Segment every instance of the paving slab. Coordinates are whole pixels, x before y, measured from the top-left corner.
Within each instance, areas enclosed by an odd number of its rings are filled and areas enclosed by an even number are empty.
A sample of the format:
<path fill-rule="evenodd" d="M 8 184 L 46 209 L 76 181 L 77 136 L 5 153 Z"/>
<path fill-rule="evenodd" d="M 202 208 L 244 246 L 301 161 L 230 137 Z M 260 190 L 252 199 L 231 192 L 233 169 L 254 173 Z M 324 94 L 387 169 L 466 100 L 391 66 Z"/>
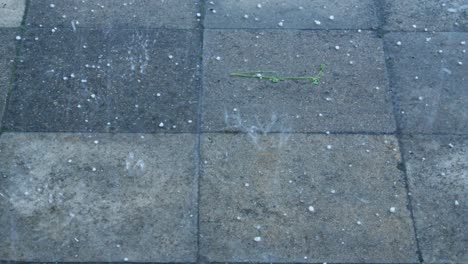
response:
<path fill-rule="evenodd" d="M 189 29 L 199 27 L 200 22 L 196 14 L 201 12 L 200 0 L 180 0 L 176 1 L 156 0 L 69 0 L 65 1 L 49 0 L 31 0 L 29 6 L 26 22 L 33 27 L 42 26 L 49 28 L 55 27 L 62 28 L 84 27 L 89 28 L 135 28 L 139 27 L 148 28 L 170 28 Z"/>
<path fill-rule="evenodd" d="M 393 31 L 423 31 L 427 29 L 427 31 L 468 31 L 468 6 L 466 0 L 436 1 L 404 0 L 386 0 L 382 1 L 375 1 L 380 5 L 381 3 L 383 10 L 385 23 L 383 29 Z"/>
<path fill-rule="evenodd" d="M 397 119 L 403 133 L 443 133 L 468 134 L 468 128 L 468 79 L 468 54 L 466 53 L 468 40 L 468 33 L 390 33 L 385 36 L 387 51 L 387 57 L 392 88 L 395 91 L 398 111 Z"/>
<path fill-rule="evenodd" d="M 195 135 L 183 134 L 172 135 L 102 134 L 8 133 L 3 133 L 0 138 L 0 232 L 2 236 L 0 243 L 0 259 L 4 260 L 53 262 L 57 261 L 156 262 L 192 262 L 196 261 L 197 221 L 197 195 L 195 178 Z"/>
<path fill-rule="evenodd" d="M 273 134 L 204 134 L 202 142 L 203 173 L 200 190 L 200 255 L 208 261 L 228 262 L 363 263 L 417 263 L 414 233 L 407 205 L 407 198 L 403 174 L 398 168 L 401 161 L 396 139 L 392 136 Z M 395 212 L 389 211 L 394 206 Z"/>
<path fill-rule="evenodd" d="M 374 1 L 370 0 L 351 0 L 347 1 L 331 0 L 320 0 L 316 1 L 300 0 L 295 1 L 279 0 L 261 0 L 257 1 L 241 0 L 220 0 L 216 1 L 208 1 L 205 8 L 205 28 L 284 28 L 307 29 L 369 29 L 378 27 L 378 22 L 376 8 Z"/>
<path fill-rule="evenodd" d="M 24 15 L 25 5 L 25 0 L 0 0 L 0 27 L 19 27 L 21 24 Z"/>
<path fill-rule="evenodd" d="M 16 54 L 15 44 L 18 31 L 17 29 L 7 28 L 0 28 L 0 129 L 8 93 L 12 87 L 13 70 L 14 66 L 14 61 Z"/>
<path fill-rule="evenodd" d="M 313 132 L 335 131 L 344 132 L 392 132 L 396 129 L 386 74 L 382 41 L 372 32 L 351 33 L 345 32 L 261 30 L 206 30 L 204 38 L 204 74 L 203 127 L 204 131 L 247 131 L 254 130 L 266 132 L 274 131 Z M 266 80 L 232 77 L 231 73 L 258 71 L 277 71 L 282 77 L 316 75 L 319 71 L 320 64 L 325 64 L 325 71 L 319 85 L 314 85 L 309 81 L 287 81 L 276 83 Z"/>
<path fill-rule="evenodd" d="M 406 161 L 411 194 L 412 192 L 414 213 L 419 242 L 425 263 L 468 263 L 468 247 L 466 242 L 468 238 L 468 233 L 466 229 L 468 216 L 468 174 L 467 170 L 468 162 L 468 136 L 414 136 L 403 139 Z"/>
<path fill-rule="evenodd" d="M 200 86 L 199 69 L 201 46 L 201 37 L 198 32 L 187 30 L 154 29 L 118 30 L 58 30 L 54 32 L 47 29 L 35 29 L 26 31 L 20 53 L 22 61 L 17 67 L 17 82 L 9 100 L 4 121 L 4 128 L 10 131 L 60 132 L 196 132 L 198 100 Z"/>

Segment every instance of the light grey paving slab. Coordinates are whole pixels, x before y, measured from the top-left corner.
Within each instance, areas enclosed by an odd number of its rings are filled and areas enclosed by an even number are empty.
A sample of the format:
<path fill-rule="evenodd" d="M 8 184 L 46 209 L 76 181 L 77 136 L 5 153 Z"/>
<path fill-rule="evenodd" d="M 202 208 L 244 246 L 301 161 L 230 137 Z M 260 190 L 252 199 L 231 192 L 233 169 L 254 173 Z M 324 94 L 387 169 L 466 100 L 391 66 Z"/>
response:
<path fill-rule="evenodd" d="M 271 262 L 320 263 L 324 262 L 341 263 L 417 263 L 414 233 L 407 205 L 405 182 L 402 172 L 397 168 L 401 162 L 396 140 L 393 136 L 341 135 L 337 136 L 292 134 L 259 135 L 261 134 L 205 134 L 202 141 L 203 175 L 201 179 L 200 198 L 200 254 L 206 261 L 227 262 Z M 393 206 L 396 212 L 389 212 Z"/>
<path fill-rule="evenodd" d="M 468 263 L 468 232 L 466 228 L 468 224 L 468 140 L 466 136 L 460 137 L 450 136 L 417 136 L 406 138 L 403 142 L 407 160 L 406 164 L 410 187 L 413 199 L 414 214 L 420 247 L 423 255 L 424 263 Z"/>
<path fill-rule="evenodd" d="M 28 25 L 37 26 L 43 26 L 47 28 L 58 27 L 73 28 L 71 27 L 102 28 L 133 28 L 137 27 L 152 28 L 174 28 L 189 29 L 199 27 L 199 19 L 196 14 L 200 12 L 200 0 L 180 0 L 176 1 L 158 0 L 69 0 L 65 1 L 49 0 L 31 0 L 26 21 Z"/>
<path fill-rule="evenodd" d="M 385 68 L 382 41 L 371 32 L 352 33 L 348 32 L 301 31 L 263 30 L 248 31 L 244 30 L 206 30 L 204 38 L 204 76 L 203 127 L 204 131 L 245 131 L 256 130 L 266 132 L 272 131 L 319 132 L 331 131 L 362 132 L 394 132 L 395 124 Z M 276 83 L 265 80 L 231 77 L 231 73 L 257 71 L 277 71 L 280 76 L 297 76 L 314 75 L 318 73 L 320 64 L 325 64 L 326 68 L 319 85 L 314 85 L 309 81 L 287 81 Z"/>
<path fill-rule="evenodd" d="M 285 28 L 308 29 L 366 29 L 377 28 L 378 22 L 376 8 L 374 1 L 370 0 L 350 0 L 346 1 L 332 0 L 320 0 L 316 1 L 302 0 L 291 1 L 285 0 L 261 0 L 257 1 L 243 0 L 220 0 L 216 1 L 207 1 L 205 12 L 205 28 Z"/>
<path fill-rule="evenodd" d="M 21 59 L 17 65 L 16 84 L 12 91 L 3 122 L 7 131 L 50 132 L 167 132 L 196 132 L 198 112 L 198 98 L 200 86 L 200 74 L 201 38 L 199 33 L 193 30 L 165 29 L 118 29 L 108 30 L 98 29 L 58 30 L 54 32 L 44 28 L 28 30 L 23 36 L 20 53 Z"/>
<path fill-rule="evenodd" d="M 468 31 L 468 4 L 465 0 L 437 1 L 405 0 L 386 0 L 382 1 L 374 1 L 382 5 L 385 20 L 384 29 L 392 31 L 423 31 L 426 29 L 429 31 Z"/>
<path fill-rule="evenodd" d="M 14 60 L 16 55 L 15 42 L 17 42 L 16 38 L 18 30 L 9 28 L 0 28 L 0 130 L 6 102 L 8 93 L 12 87 L 12 81 L 13 74 Z"/>
<path fill-rule="evenodd" d="M 0 0 L 0 27 L 19 27 L 21 24 L 24 15 L 25 5 L 25 0 Z"/>
<path fill-rule="evenodd" d="M 466 51 L 468 47 L 468 33 L 389 33 L 385 37 L 392 89 L 395 90 L 398 112 L 397 119 L 403 133 L 445 133 L 468 134 L 468 55 Z"/>
<path fill-rule="evenodd" d="M 94 261 L 117 262 L 131 261 L 138 262 L 192 262 L 196 260 L 197 242 L 196 230 L 197 216 L 197 192 L 194 180 L 195 166 L 195 135 L 181 134 L 176 135 L 100 134 L 95 135 L 81 134 L 28 133 L 24 134 L 4 133 L 0 136 L 0 206 L 0 259 L 22 261 Z"/>

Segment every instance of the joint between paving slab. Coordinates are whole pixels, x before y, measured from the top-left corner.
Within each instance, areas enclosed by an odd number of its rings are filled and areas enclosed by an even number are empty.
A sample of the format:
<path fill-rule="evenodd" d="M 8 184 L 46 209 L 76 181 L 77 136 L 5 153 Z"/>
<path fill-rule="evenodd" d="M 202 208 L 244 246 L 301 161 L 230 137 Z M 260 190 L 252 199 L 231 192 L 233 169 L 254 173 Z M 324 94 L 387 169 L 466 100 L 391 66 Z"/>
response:
<path fill-rule="evenodd" d="M 396 126 L 396 136 L 401 157 L 401 169 L 403 173 L 404 180 L 406 192 L 406 197 L 408 202 L 407 207 L 410 214 L 411 219 L 414 232 L 414 236 L 416 244 L 416 252 L 418 259 L 419 263 L 423 263 L 424 261 L 418 237 L 418 233 L 414 216 L 413 208 L 412 204 L 413 204 L 412 198 L 410 194 L 410 189 L 407 170 L 406 162 L 406 158 L 403 147 L 401 127 L 398 117 L 398 109 L 396 92 L 393 88 L 393 82 L 392 73 L 390 69 L 391 66 L 387 63 L 386 55 L 387 53 L 387 48 L 385 42 L 386 41 L 382 41 L 384 57 L 386 78 L 391 92 L 392 99 L 393 113 L 394 119 Z M 376 9 L 379 24 L 377 32 L 378 36 L 382 38 L 387 32 L 383 28 L 386 22 L 384 5 L 383 1 L 374 1 Z"/>
<path fill-rule="evenodd" d="M 200 29 L 201 27 L 200 34 L 201 43 L 200 46 L 200 55 L 198 61 L 200 66 L 199 71 L 200 77 L 198 98 L 197 125 L 197 133 L 196 156 L 196 168 L 197 208 L 197 222 L 196 229 L 197 227 L 196 250 L 196 263 L 202 263 L 200 251 L 200 201 L 201 177 L 203 172 L 202 167 L 202 137 L 203 129 L 202 131 L 203 113 L 204 79 L 203 53 L 204 47 L 204 33 L 205 29 L 204 24 L 205 20 L 206 2 L 201 0 L 199 12 L 201 15 L 199 23 Z"/>
<path fill-rule="evenodd" d="M 15 54 L 13 60 L 13 64 L 11 70 L 11 74 L 9 82 L 9 87 L 7 92 L 4 104 L 3 109 L 0 109 L 0 135 L 5 132 L 2 124 L 3 122 L 3 118 L 5 114 L 6 108 L 9 102 L 10 95 L 12 91 L 15 87 L 17 75 L 16 77 L 17 63 L 17 61 L 20 55 L 21 46 L 21 42 L 17 41 L 15 44 Z M 20 33 L 24 33 L 26 30 L 26 18 L 28 13 L 30 2 L 30 0 L 25 0 L 25 6 L 23 14 L 21 23 L 18 30 Z"/>

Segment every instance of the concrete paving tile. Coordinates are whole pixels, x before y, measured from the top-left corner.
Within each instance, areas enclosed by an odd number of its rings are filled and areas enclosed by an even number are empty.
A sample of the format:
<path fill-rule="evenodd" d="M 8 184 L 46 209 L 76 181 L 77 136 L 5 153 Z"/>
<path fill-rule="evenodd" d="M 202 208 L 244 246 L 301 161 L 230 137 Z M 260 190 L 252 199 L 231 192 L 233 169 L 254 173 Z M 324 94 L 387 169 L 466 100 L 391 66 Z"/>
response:
<path fill-rule="evenodd" d="M 266 132 L 273 131 L 318 132 L 332 131 L 347 132 L 393 132 L 395 128 L 391 99 L 386 76 L 382 41 L 371 32 L 352 33 L 348 32 L 281 31 L 275 30 L 263 31 L 227 30 L 206 30 L 204 40 L 204 78 L 203 127 L 204 131 L 249 131 L 253 129 Z M 319 85 L 314 85 L 309 81 L 287 81 L 276 83 L 266 80 L 231 77 L 230 73 L 257 71 L 276 71 L 282 76 L 297 76 L 314 75 L 318 73 L 320 64 L 326 64 L 326 69 Z"/>
<path fill-rule="evenodd" d="M 12 81 L 14 64 L 14 60 L 16 55 L 15 42 L 17 42 L 16 38 L 18 31 L 17 29 L 7 28 L 0 28 L 0 129 L 6 102 L 7 98 L 9 92 L 12 87 Z"/>
<path fill-rule="evenodd" d="M 45 29 L 28 30 L 24 37 L 21 55 L 23 62 L 17 66 L 17 83 L 12 92 L 4 121 L 5 128 L 10 131 L 75 132 L 196 132 L 198 100 L 200 86 L 199 69 L 201 46 L 200 34 L 195 31 L 159 29 L 139 30 L 79 30 L 75 32 L 67 30 L 58 30 L 54 33 Z"/>
<path fill-rule="evenodd" d="M 403 139 L 409 182 L 413 200 L 414 213 L 419 242 L 425 263 L 468 263 L 468 248 L 467 244 L 468 234 L 466 227 L 468 223 L 468 174 L 467 170 L 468 164 L 468 140 L 466 136 L 461 137 L 449 136 L 416 136 Z"/>
<path fill-rule="evenodd" d="M 195 262 L 197 249 L 197 192 L 194 180 L 196 135 L 181 134 L 173 135 L 103 134 L 3 133 L 0 137 L 0 220 L 0 259 L 4 260 L 53 262 L 57 261 L 156 262 Z"/>
<path fill-rule="evenodd" d="M 25 5 L 25 0 L 0 0 L 0 27 L 19 27 L 21 24 L 24 15 Z"/>
<path fill-rule="evenodd" d="M 190 29 L 198 27 L 200 23 L 196 14 L 201 11 L 200 0 L 180 0 L 176 1 L 154 0 L 69 0 L 65 1 L 47 0 L 31 0 L 27 18 L 27 24 L 36 27 L 41 25 L 47 28 L 55 27 L 64 28 L 69 28 L 76 27 L 116 29 L 141 27 L 146 28 L 167 28 Z"/>
<path fill-rule="evenodd" d="M 401 161 L 396 139 L 392 136 L 275 134 L 266 135 L 251 133 L 247 134 L 205 134 L 202 141 L 203 172 L 200 190 L 200 255 L 209 261 L 319 263 L 323 262 L 344 263 L 417 263 L 414 233 L 408 209 L 404 175 L 398 168 Z"/>
<path fill-rule="evenodd" d="M 468 128 L 468 79 L 468 57 L 467 51 L 468 33 L 393 33 L 385 35 L 385 41 L 387 49 L 387 57 L 392 88 L 396 93 L 398 112 L 397 119 L 403 133 L 453 133 L 468 134 Z"/>
<path fill-rule="evenodd" d="M 385 0 L 376 2 L 383 5 L 384 15 L 385 18 L 384 29 L 392 31 L 423 31 L 426 29 L 429 31 L 468 31 L 468 6 L 465 0 L 437 1 L 403 0 Z"/>
<path fill-rule="evenodd" d="M 316 1 L 302 0 L 291 1 L 281 0 L 263 0 L 259 1 L 237 0 L 224 0 L 220 1 L 212 1 L 214 4 L 207 3 L 205 10 L 205 28 L 284 28 L 307 29 L 366 29 L 377 28 L 378 22 L 376 8 L 374 1 L 370 0 L 350 0 L 346 1 L 332 0 L 320 0 Z"/>

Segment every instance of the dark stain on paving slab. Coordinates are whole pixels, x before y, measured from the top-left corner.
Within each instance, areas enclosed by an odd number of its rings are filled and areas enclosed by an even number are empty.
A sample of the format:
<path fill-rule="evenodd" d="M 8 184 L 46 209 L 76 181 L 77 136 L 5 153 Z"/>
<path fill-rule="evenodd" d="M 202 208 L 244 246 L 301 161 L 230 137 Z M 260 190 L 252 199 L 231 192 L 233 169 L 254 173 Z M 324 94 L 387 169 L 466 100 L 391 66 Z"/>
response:
<path fill-rule="evenodd" d="M 138 30 L 66 30 L 34 29 L 28 31 L 23 37 L 16 77 L 17 81 L 10 97 L 4 122 L 5 129 L 12 131 L 79 132 L 196 132 L 198 97 L 200 87 L 199 66 L 201 41 L 198 31 L 160 29 Z"/>

